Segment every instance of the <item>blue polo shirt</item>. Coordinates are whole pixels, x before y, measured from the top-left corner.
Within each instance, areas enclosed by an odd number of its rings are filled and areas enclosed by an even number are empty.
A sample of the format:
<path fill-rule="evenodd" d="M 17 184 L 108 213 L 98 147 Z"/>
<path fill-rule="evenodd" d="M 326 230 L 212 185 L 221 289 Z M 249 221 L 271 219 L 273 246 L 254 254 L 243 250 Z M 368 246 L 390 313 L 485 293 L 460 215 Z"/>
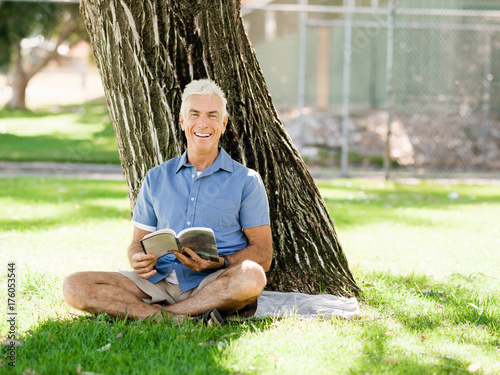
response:
<path fill-rule="evenodd" d="M 135 226 L 148 231 L 170 228 L 177 232 L 189 227 L 211 227 L 214 231 L 219 253 L 228 255 L 247 247 L 248 241 L 242 229 L 270 224 L 267 195 L 263 183 L 259 174 L 235 161 L 220 147 L 219 154 L 214 163 L 198 176 L 196 168 L 187 162 L 187 151 L 182 156 L 170 160 L 148 171 L 137 198 L 132 221 Z M 195 272 L 181 264 L 172 253 L 158 259 L 156 266 L 157 273 L 148 280 L 154 283 L 164 279 L 174 268 L 182 291 L 187 291 L 199 285 L 212 271 Z"/>

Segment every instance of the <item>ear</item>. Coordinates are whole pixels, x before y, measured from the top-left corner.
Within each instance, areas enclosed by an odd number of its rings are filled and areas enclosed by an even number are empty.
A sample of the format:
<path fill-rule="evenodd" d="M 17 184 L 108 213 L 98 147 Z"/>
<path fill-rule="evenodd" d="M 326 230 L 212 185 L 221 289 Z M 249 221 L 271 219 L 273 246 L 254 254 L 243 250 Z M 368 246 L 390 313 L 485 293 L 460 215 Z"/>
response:
<path fill-rule="evenodd" d="M 224 128 L 223 129 L 222 133 L 225 133 L 226 129 L 226 126 L 228 122 L 228 115 L 226 115 L 223 119 L 222 121 L 223 123 Z"/>
<path fill-rule="evenodd" d="M 183 113 L 179 113 L 179 118 L 181 126 L 182 131 L 186 130 L 184 128 L 184 118 L 182 114 Z"/>

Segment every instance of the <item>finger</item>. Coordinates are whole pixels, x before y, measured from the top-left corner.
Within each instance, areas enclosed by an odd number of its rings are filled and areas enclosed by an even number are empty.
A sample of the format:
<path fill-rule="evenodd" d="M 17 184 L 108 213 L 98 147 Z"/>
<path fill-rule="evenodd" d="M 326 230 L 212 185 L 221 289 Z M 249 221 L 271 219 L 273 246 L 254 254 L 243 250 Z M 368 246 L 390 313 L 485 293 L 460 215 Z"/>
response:
<path fill-rule="evenodd" d="M 157 259 L 156 255 L 152 254 L 147 254 L 138 252 L 132 256 L 132 260 L 135 261 L 139 262 L 140 261 L 155 260 Z"/>
<path fill-rule="evenodd" d="M 191 255 L 191 258 L 179 252 L 174 252 L 174 254 L 181 263 L 185 266 L 196 272 L 206 270 L 212 268 L 211 262 L 205 260 L 200 257 L 190 249 L 185 248 L 187 249 L 186 254 Z"/>
<path fill-rule="evenodd" d="M 188 267 L 191 265 L 196 263 L 194 260 L 183 254 L 177 251 L 173 251 L 173 253 L 180 262 L 184 265 Z"/>
<path fill-rule="evenodd" d="M 190 256 L 191 256 L 190 254 L 186 252 L 187 253 L 182 253 L 178 251 L 173 251 L 173 253 L 177 258 L 177 259 L 181 260 L 183 259 L 187 260 L 191 260 Z"/>
<path fill-rule="evenodd" d="M 138 268 L 143 267 L 145 267 L 152 264 L 153 265 L 157 263 L 155 262 L 159 259 L 153 254 L 147 254 L 148 255 L 147 257 L 143 257 L 143 255 L 145 256 L 146 254 L 139 254 L 138 256 L 132 256 L 132 265 Z"/>
<path fill-rule="evenodd" d="M 144 279 L 147 279 L 151 277 L 157 273 L 157 270 L 154 269 L 149 272 L 145 273 L 141 273 L 139 274 L 138 272 L 138 276 Z"/>
<path fill-rule="evenodd" d="M 196 252 L 191 249 L 186 247 L 187 248 L 183 248 L 183 252 L 187 254 L 194 260 L 197 262 L 203 262 L 203 260 Z"/>
<path fill-rule="evenodd" d="M 142 270 L 148 272 L 152 270 L 155 264 L 156 263 L 150 262 L 134 262 L 136 263 L 132 263 L 132 268 L 137 271 L 140 270 Z"/>
<path fill-rule="evenodd" d="M 156 263 L 156 262 L 147 261 L 143 261 L 141 262 L 137 262 L 132 265 L 135 271 L 141 270 L 143 273 L 151 271 L 154 267 Z"/>
<path fill-rule="evenodd" d="M 153 269 L 154 265 L 152 264 L 147 264 L 145 265 L 138 265 L 134 267 L 133 267 L 136 272 L 140 273 L 144 273 L 149 272 Z"/>

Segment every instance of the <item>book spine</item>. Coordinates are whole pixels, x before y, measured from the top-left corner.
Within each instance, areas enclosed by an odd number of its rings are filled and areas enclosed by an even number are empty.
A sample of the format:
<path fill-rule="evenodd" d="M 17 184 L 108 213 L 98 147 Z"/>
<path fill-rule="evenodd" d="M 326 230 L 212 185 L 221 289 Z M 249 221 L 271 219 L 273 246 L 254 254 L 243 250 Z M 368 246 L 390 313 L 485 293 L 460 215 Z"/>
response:
<path fill-rule="evenodd" d="M 142 240 L 141 239 L 140 243 L 144 253 L 147 254 L 147 252 Z"/>

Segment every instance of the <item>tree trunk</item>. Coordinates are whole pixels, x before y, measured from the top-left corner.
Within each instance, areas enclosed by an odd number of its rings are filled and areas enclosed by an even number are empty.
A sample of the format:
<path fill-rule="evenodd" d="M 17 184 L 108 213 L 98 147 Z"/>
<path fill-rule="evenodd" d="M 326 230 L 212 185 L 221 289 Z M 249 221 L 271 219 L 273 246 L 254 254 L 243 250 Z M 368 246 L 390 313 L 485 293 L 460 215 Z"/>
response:
<path fill-rule="evenodd" d="M 48 63 L 58 56 L 58 49 L 69 37 L 77 28 L 77 21 L 72 17 L 66 20 L 59 33 L 58 38 L 53 49 L 40 58 L 37 63 L 28 68 L 23 62 L 22 53 L 20 42 L 15 46 L 14 56 L 14 65 L 10 75 L 10 80 L 9 84 L 12 89 L 12 97 L 7 106 L 7 108 L 25 110 L 26 108 L 26 91 L 28 84 L 32 77 L 38 73 L 49 64 Z"/>
<path fill-rule="evenodd" d="M 297 291 L 311 293 L 327 292 L 342 295 L 357 294 L 358 288 L 350 272 L 323 199 L 300 156 L 279 120 L 255 54 L 246 35 L 240 15 L 240 2 L 213 0 L 203 2 L 192 0 L 181 1 L 169 0 L 158 2 L 151 0 L 140 2 L 125 0 L 82 0 L 81 7 L 103 83 L 110 112 L 118 139 L 120 155 L 128 183 L 132 208 L 144 176 L 150 168 L 173 157 L 179 156 L 186 146 L 178 118 L 182 89 L 193 79 L 209 77 L 216 81 L 227 94 L 230 118 L 222 145 L 233 158 L 258 171 L 263 178 L 269 198 L 275 255 L 273 264 L 268 274 L 268 290 Z"/>
<path fill-rule="evenodd" d="M 12 81 L 11 86 L 12 92 L 12 96 L 8 104 L 7 103 L 7 108 L 11 109 L 15 109 L 24 110 L 26 109 L 26 101 L 25 101 L 28 82 L 24 77 L 17 75 L 16 78 Z"/>
<path fill-rule="evenodd" d="M 12 89 L 12 95 L 11 99 L 7 105 L 8 108 L 13 109 L 18 109 L 22 110 L 26 109 L 25 101 L 26 91 L 29 80 L 25 71 L 24 71 L 20 44 L 17 44 L 14 49 L 15 49 L 14 53 L 15 55 L 13 68 L 9 77 L 10 81 L 9 83 Z"/>

